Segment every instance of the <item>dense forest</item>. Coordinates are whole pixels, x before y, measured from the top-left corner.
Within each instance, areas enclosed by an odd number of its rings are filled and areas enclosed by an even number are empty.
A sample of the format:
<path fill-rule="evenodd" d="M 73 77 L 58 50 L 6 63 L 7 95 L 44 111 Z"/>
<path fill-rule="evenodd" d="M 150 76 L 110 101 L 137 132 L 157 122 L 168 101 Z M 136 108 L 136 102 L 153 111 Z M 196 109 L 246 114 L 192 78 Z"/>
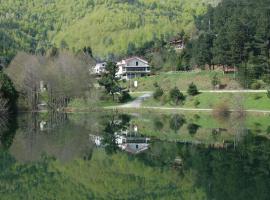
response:
<path fill-rule="evenodd" d="M 225 67 L 237 67 L 239 71 L 239 77 L 241 82 L 244 87 L 249 87 L 253 84 L 254 89 L 258 88 L 263 84 L 270 84 L 270 13 L 269 0 L 260 0 L 256 1 L 252 0 L 225 0 L 214 8 L 209 6 L 207 13 L 201 16 L 196 18 L 196 25 L 199 31 L 197 37 L 190 41 L 183 55 L 183 62 L 193 66 L 196 65 L 203 68 L 207 66 L 214 68 L 218 65 Z"/>
<path fill-rule="evenodd" d="M 183 30 L 191 34 L 195 31 L 194 21 L 194 17 L 206 13 L 206 4 L 218 2 L 218 0 L 174 0 L 166 2 L 162 0 L 79 0 L 31 0 L 27 1 L 15 0 L 0 0 L 0 56 L 2 64 L 8 63 L 18 50 L 21 50 L 32 53 L 43 53 L 54 46 L 65 48 L 76 51 L 88 46 L 92 48 L 96 56 L 104 58 L 112 54 L 125 54 L 128 47 L 129 43 L 139 47 L 148 42 L 160 37 L 169 37 Z"/>

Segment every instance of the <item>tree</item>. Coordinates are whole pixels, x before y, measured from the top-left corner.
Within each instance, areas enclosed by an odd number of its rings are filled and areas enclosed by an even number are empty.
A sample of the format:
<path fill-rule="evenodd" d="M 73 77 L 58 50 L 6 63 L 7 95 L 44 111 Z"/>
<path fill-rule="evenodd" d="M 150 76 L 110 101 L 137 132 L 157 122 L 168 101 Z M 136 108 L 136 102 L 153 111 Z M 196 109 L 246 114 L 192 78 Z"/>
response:
<path fill-rule="evenodd" d="M 1 106 L 0 110 L 8 110 L 13 112 L 16 111 L 17 105 L 18 93 L 15 88 L 10 78 L 2 71 L 0 71 L 0 101 Z"/>
<path fill-rule="evenodd" d="M 157 100 L 161 98 L 163 96 L 164 92 L 162 88 L 158 85 L 155 87 L 154 95 L 153 93 L 153 98 Z"/>
<path fill-rule="evenodd" d="M 199 125 L 192 123 L 190 125 L 189 123 L 187 127 L 189 134 L 193 135 L 197 133 L 197 132 L 200 127 Z"/>
<path fill-rule="evenodd" d="M 214 88 L 220 84 L 221 82 L 217 74 L 215 74 L 212 79 L 211 83 L 213 87 Z"/>
<path fill-rule="evenodd" d="M 101 79 L 99 80 L 99 84 L 104 87 L 105 87 L 106 92 L 112 96 L 113 102 L 115 99 L 115 94 L 118 93 L 119 93 L 124 89 L 120 87 L 119 80 L 121 80 L 117 77 L 118 67 L 115 62 L 110 62 L 106 65 L 105 70 L 105 71 L 102 75 Z"/>
<path fill-rule="evenodd" d="M 170 121 L 170 128 L 176 132 L 186 123 L 185 117 L 182 115 L 177 114 L 173 115 Z"/>
<path fill-rule="evenodd" d="M 10 78 L 13 82 L 16 89 L 20 94 L 21 98 L 25 98 L 26 102 L 31 110 L 37 110 L 41 97 L 40 83 L 42 82 L 47 85 L 49 99 L 45 99 L 51 109 L 56 109 L 65 107 L 72 98 L 86 97 L 86 93 L 94 92 L 93 85 L 93 80 L 89 72 L 89 63 L 84 60 L 79 55 L 75 55 L 67 51 L 59 52 L 56 57 L 37 56 L 24 53 L 19 53 L 12 61 L 6 71 Z"/>
<path fill-rule="evenodd" d="M 178 104 L 178 103 L 183 101 L 185 100 L 185 96 L 180 91 L 177 87 L 174 87 L 174 88 L 170 90 L 170 98 L 177 106 Z"/>
<path fill-rule="evenodd" d="M 189 86 L 187 92 L 190 96 L 195 96 L 199 94 L 199 92 L 196 85 L 192 82 Z"/>

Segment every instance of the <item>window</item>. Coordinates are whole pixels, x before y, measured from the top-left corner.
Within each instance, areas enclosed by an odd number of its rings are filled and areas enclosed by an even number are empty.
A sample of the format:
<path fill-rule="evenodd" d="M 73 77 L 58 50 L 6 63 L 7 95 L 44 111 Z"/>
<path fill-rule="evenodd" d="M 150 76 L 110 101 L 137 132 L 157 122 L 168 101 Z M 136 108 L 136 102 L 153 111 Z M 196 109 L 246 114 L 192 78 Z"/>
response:
<path fill-rule="evenodd" d="M 140 65 L 139 64 L 137 60 L 136 62 L 136 66 Z"/>

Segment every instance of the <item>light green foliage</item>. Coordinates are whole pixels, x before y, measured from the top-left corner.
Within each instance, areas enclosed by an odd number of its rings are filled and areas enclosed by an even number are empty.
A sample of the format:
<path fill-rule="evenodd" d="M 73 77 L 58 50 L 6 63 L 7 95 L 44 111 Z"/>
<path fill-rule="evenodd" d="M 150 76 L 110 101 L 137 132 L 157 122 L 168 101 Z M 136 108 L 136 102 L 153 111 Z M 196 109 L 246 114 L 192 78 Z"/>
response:
<path fill-rule="evenodd" d="M 4 42 L 0 49 L 0 56 L 7 60 L 11 58 L 18 49 L 34 52 L 38 52 L 42 53 L 47 49 L 51 48 L 55 43 L 58 47 L 69 48 L 76 51 L 87 46 L 91 46 L 95 55 L 102 56 L 106 56 L 109 54 L 122 54 L 126 52 L 129 43 L 132 42 L 138 47 L 145 43 L 163 35 L 167 36 L 172 35 L 184 30 L 190 33 L 194 31 L 194 21 L 193 16 L 200 15 L 206 11 L 206 3 L 214 3 L 218 0 L 175 0 L 171 1 L 155 0 L 139 0 L 129 1 L 107 0 L 49 0 L 51 1 L 37 0 L 22 1 L 20 0 L 7 0 L 1 1 L 0 8 L 0 39 Z"/>

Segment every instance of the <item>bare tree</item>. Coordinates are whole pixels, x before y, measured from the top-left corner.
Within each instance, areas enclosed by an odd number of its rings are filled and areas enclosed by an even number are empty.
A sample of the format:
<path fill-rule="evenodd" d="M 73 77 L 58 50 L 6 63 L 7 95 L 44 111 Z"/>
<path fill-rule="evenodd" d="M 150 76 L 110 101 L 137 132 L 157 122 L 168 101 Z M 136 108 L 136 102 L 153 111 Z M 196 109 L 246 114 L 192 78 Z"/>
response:
<path fill-rule="evenodd" d="M 39 61 L 38 57 L 24 53 L 18 53 L 18 54 L 11 63 L 9 67 L 7 68 L 6 72 L 12 80 L 18 92 L 19 91 L 22 97 L 23 96 L 24 96 L 29 104 L 32 110 L 36 110 L 37 109 L 38 99 L 38 90 L 40 82 L 42 78 L 42 66 Z"/>
<path fill-rule="evenodd" d="M 36 110 L 39 101 L 40 87 L 40 83 L 43 82 L 48 86 L 49 106 L 53 109 L 57 109 L 65 107 L 68 103 L 70 99 L 78 97 L 85 97 L 87 93 L 93 89 L 94 79 L 89 72 L 90 65 L 93 61 L 89 56 L 82 54 L 75 55 L 67 51 L 62 51 L 53 56 L 36 56 L 23 53 L 18 54 L 7 69 L 8 74 L 14 83 L 18 91 L 25 96 L 30 105 L 32 110 Z"/>

